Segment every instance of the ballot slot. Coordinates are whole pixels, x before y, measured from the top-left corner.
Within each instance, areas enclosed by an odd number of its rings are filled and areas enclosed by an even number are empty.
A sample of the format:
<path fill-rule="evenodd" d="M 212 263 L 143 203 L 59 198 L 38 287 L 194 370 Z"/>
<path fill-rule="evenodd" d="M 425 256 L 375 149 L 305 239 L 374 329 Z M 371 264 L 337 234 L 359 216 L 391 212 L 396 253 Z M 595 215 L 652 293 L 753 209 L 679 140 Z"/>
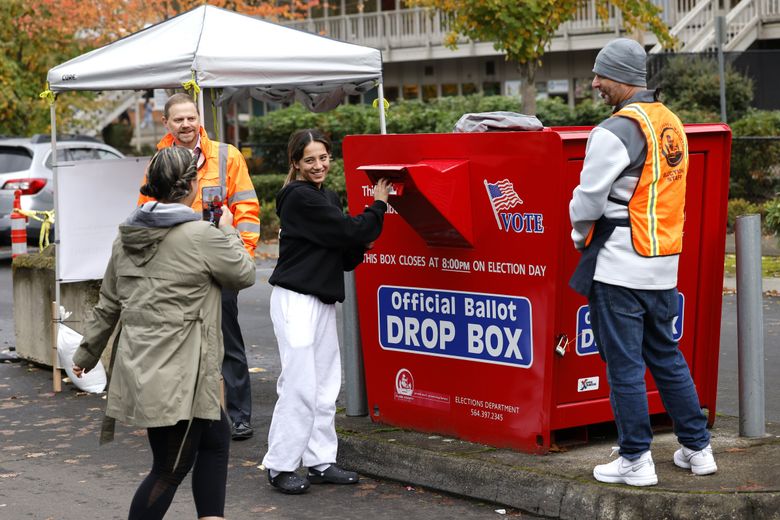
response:
<path fill-rule="evenodd" d="M 399 214 L 421 237 L 429 246 L 440 247 L 474 247 L 473 228 L 471 218 L 471 199 L 469 185 L 469 169 L 467 160 L 437 160 L 423 160 L 416 163 L 363 165 L 356 169 L 365 172 L 374 185 L 380 178 L 387 178 L 391 183 L 394 191 L 389 198 L 389 203 Z"/>

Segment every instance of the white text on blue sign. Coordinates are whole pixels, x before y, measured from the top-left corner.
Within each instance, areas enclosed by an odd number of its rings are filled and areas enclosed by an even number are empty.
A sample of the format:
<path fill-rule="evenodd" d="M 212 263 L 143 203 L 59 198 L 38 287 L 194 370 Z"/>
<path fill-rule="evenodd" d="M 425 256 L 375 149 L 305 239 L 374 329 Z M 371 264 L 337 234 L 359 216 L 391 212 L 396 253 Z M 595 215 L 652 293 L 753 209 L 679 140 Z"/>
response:
<path fill-rule="evenodd" d="M 382 348 L 392 350 L 528 368 L 533 362 L 531 304 L 525 297 L 404 287 L 382 286 L 378 291 L 379 342 Z"/>
<path fill-rule="evenodd" d="M 586 305 L 579 308 L 577 312 L 577 322 L 576 353 L 579 355 L 588 355 L 598 353 L 598 345 L 592 327 L 589 306 Z M 678 292 L 678 314 L 673 320 L 673 340 L 678 341 L 682 338 L 684 321 L 684 295 Z"/>

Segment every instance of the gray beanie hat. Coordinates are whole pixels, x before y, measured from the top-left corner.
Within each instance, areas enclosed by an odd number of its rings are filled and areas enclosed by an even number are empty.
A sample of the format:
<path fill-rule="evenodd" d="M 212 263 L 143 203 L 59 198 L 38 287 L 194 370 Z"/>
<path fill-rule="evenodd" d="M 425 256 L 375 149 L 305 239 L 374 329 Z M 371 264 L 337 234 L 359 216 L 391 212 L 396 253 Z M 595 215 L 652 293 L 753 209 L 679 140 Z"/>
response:
<path fill-rule="evenodd" d="M 595 61 L 593 72 L 598 75 L 622 83 L 635 86 L 646 87 L 646 65 L 647 55 L 643 47 L 637 41 L 626 38 L 619 38 L 609 42 L 598 54 Z"/>

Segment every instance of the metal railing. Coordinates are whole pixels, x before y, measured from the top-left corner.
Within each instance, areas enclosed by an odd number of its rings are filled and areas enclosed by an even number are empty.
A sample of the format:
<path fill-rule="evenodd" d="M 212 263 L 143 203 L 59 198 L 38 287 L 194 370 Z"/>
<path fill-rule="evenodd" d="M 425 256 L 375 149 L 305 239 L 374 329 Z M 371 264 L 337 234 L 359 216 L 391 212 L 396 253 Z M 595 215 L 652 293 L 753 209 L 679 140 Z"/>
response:
<path fill-rule="evenodd" d="M 286 26 L 362 45 L 384 49 L 414 48 L 441 45 L 450 29 L 449 20 L 436 11 L 418 7 L 389 11 L 353 14 L 284 22 Z M 718 10 L 718 2 L 711 0 L 653 0 L 657 5 L 663 8 L 662 18 L 671 28 L 670 32 L 680 40 L 682 53 L 708 49 L 714 40 L 714 20 Z M 734 6 L 729 10 L 727 43 L 733 42 L 731 49 L 736 49 L 750 31 L 756 29 L 762 21 L 780 22 L 780 0 L 726 0 L 727 7 Z M 587 0 L 578 8 L 573 19 L 563 24 L 556 33 L 554 39 L 575 39 L 580 36 L 611 33 L 620 34 L 623 29 L 620 12 L 610 6 L 609 19 L 603 20 L 597 15 L 596 0 Z M 661 45 L 656 45 L 650 52 L 661 52 Z M 467 39 L 460 37 L 457 43 L 467 43 Z"/>

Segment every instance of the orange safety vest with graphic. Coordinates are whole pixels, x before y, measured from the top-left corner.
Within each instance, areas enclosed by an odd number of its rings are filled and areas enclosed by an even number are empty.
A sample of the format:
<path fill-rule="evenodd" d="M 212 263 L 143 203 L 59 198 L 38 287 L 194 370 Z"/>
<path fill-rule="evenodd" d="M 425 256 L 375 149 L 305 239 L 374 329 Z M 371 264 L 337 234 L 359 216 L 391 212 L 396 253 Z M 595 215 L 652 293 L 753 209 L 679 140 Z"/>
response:
<path fill-rule="evenodd" d="M 661 103 L 657 102 L 647 103 L 639 102 L 628 104 L 613 115 L 629 118 L 638 123 L 647 141 L 647 154 L 645 163 L 631 200 L 624 202 L 609 198 L 614 202 L 627 204 L 633 248 L 640 255 L 646 257 L 668 256 L 680 254 L 682 247 L 686 182 L 688 167 L 688 146 L 683 126 L 678 117 Z M 585 243 L 590 244 L 593 232 L 593 227 Z"/>

